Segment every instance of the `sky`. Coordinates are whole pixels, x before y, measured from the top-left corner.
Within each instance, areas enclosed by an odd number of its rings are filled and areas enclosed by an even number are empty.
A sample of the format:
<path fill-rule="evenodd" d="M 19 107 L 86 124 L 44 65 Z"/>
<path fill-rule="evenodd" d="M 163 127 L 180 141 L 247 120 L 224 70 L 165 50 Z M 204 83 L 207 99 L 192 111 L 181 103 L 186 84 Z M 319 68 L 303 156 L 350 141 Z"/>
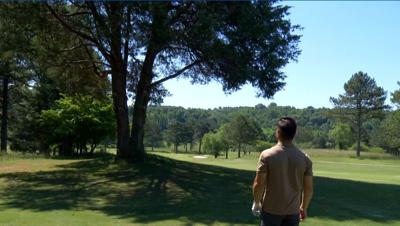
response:
<path fill-rule="evenodd" d="M 244 86 L 241 90 L 228 95 L 223 92 L 221 84 L 214 82 L 203 85 L 196 84 L 192 85 L 190 81 L 182 78 L 168 81 L 163 83 L 172 95 L 164 99 L 163 105 L 176 106 L 182 106 L 186 108 L 201 108 L 206 109 L 227 106 L 254 106 L 260 103 L 267 106 L 273 102 L 281 106 L 293 106 L 297 108 L 304 108 L 310 106 L 317 107 L 333 107 L 328 98 L 337 96 L 344 93 L 344 84 L 350 79 L 351 75 L 359 71 L 365 72 L 387 91 L 387 103 L 390 104 L 390 93 L 400 88 L 397 84 L 400 78 L 400 2 L 396 1 L 356 1 L 352 2 L 342 1 L 329 1 L 325 2 L 307 1 L 285 1 L 280 3 L 292 6 L 289 18 L 293 24 L 300 24 L 304 28 L 299 32 L 302 36 L 299 46 L 302 52 L 297 62 L 291 62 L 282 69 L 286 76 L 284 89 L 276 93 L 272 99 L 256 98 L 256 89 L 249 85 Z"/>

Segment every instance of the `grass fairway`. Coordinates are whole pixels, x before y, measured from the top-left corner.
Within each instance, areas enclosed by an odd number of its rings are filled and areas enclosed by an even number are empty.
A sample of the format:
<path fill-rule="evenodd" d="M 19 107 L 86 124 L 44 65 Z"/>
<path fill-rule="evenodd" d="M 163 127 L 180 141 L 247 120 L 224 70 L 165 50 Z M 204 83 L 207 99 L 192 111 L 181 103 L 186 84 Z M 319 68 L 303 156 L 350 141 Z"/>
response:
<path fill-rule="evenodd" d="M 175 154 L 159 152 L 150 155 L 146 163 L 134 165 L 114 162 L 112 155 L 104 155 L 92 159 L 72 160 L 38 159 L 4 156 L 0 157 L 0 225 L 120 225 L 257 225 L 258 220 L 251 215 L 250 209 L 252 197 L 251 186 L 257 159 L 256 154 L 238 159 L 234 158 L 235 153 L 230 154 L 233 159 L 215 159 L 211 156 L 205 159 L 196 159 L 193 154 Z M 315 195 L 309 211 L 310 218 L 301 225 L 309 225 L 400 225 L 400 161 L 390 159 L 384 155 L 372 154 L 360 159 L 352 158 L 353 153 L 316 150 L 309 151 L 314 162 L 315 184 Z"/>

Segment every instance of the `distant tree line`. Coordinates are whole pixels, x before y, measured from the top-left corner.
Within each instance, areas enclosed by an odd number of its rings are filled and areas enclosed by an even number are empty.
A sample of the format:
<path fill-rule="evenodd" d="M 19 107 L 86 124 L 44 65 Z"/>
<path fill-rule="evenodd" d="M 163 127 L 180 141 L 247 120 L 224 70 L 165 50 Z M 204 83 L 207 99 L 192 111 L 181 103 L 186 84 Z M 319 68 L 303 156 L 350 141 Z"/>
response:
<path fill-rule="evenodd" d="M 149 114 L 145 129 L 145 145 L 152 148 L 170 146 L 177 153 L 181 145 L 185 151 L 202 153 L 206 152 L 218 155 L 224 152 L 227 158 L 229 151 L 237 151 L 238 158 L 247 151 L 260 151 L 271 146 L 275 143 L 275 123 L 280 117 L 290 116 L 296 119 L 298 123 L 298 130 L 295 140 L 296 144 L 303 148 L 333 148 L 342 150 L 353 149 L 359 157 L 361 151 L 385 151 L 399 156 L 400 136 L 398 132 L 400 128 L 400 110 L 392 109 L 385 104 L 386 92 L 376 84 L 375 80 L 361 71 L 352 76 L 345 86 L 345 94 L 330 99 L 334 105 L 334 109 L 309 107 L 302 109 L 286 106 L 279 106 L 273 102 L 267 106 L 260 104 L 253 107 L 223 107 L 212 109 L 186 109 L 182 107 L 162 106 L 150 106 L 148 110 Z M 391 102 L 399 108 L 400 100 L 400 90 L 391 93 Z"/>

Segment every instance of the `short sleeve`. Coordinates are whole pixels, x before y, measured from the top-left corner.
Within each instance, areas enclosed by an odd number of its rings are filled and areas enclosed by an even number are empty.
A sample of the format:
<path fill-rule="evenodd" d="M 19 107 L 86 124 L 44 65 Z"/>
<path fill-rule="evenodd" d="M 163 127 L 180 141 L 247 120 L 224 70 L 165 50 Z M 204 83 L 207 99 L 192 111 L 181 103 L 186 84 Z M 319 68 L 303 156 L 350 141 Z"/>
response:
<path fill-rule="evenodd" d="M 312 166 L 313 164 L 309 156 L 307 154 L 306 156 L 306 169 L 304 175 L 307 176 L 313 176 L 313 168 Z"/>
<path fill-rule="evenodd" d="M 259 159 L 256 172 L 259 173 L 267 173 L 267 162 L 265 157 L 261 154 L 259 158 Z"/>

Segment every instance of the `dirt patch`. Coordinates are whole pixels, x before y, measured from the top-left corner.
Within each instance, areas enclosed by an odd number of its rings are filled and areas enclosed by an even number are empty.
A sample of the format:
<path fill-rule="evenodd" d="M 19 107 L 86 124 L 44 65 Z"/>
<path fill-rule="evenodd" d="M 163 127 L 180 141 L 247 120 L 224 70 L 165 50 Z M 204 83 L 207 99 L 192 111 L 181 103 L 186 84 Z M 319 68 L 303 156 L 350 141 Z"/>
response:
<path fill-rule="evenodd" d="M 0 165 L 0 174 L 3 173 L 8 173 L 21 172 L 25 172 L 32 171 L 32 165 L 28 163 L 24 162 L 17 162 L 15 163 Z"/>

